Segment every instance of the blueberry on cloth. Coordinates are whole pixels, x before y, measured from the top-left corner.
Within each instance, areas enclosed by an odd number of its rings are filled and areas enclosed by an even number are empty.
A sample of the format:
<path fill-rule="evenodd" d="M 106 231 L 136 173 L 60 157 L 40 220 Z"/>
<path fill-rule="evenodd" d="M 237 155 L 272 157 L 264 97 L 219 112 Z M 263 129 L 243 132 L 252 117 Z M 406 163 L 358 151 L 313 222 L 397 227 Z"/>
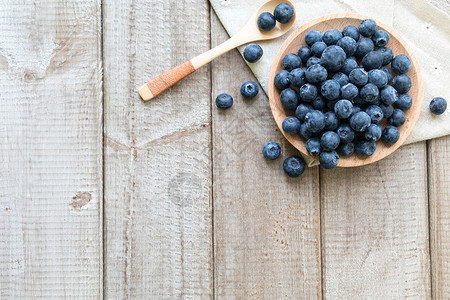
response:
<path fill-rule="evenodd" d="M 447 107 L 447 103 L 445 99 L 441 97 L 437 97 L 433 99 L 432 100 L 429 106 L 432 113 L 436 115 L 440 115 L 444 113 Z"/>

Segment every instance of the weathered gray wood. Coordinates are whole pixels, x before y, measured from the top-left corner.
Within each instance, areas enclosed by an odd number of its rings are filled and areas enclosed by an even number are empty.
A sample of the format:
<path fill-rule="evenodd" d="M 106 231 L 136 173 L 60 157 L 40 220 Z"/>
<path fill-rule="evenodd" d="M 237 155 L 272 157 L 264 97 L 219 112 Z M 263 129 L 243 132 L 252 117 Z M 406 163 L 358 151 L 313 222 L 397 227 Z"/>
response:
<path fill-rule="evenodd" d="M 107 298 L 128 299 L 188 299 L 211 298 L 213 293 L 212 236 L 212 227 L 210 197 L 210 77 L 209 68 L 203 68 L 153 100 L 143 104 L 138 95 L 137 88 L 151 78 L 176 65 L 209 49 L 210 40 L 209 9 L 208 2 L 191 0 L 185 1 L 140 0 L 136 1 L 104 1 L 104 28 L 105 136 L 105 294 Z"/>
<path fill-rule="evenodd" d="M 400 148 L 390 156 L 377 163 L 364 167 L 348 169 L 339 169 L 321 172 L 322 232 L 323 282 L 324 296 L 328 299 L 376 299 L 407 298 L 428 299 L 430 295 L 430 288 L 428 240 L 428 208 L 426 182 L 426 150 L 425 141 Z"/>
<path fill-rule="evenodd" d="M 430 232 L 432 284 L 433 291 L 432 292 L 434 299 L 450 299 L 450 222 L 450 137 L 441 138 L 429 141 L 428 148 L 429 193 L 430 209 Z"/>
<path fill-rule="evenodd" d="M 0 191 L 0 299 L 102 299 L 102 110 L 100 1 L 49 0 L 45 1 L 0 2 Z"/>
<path fill-rule="evenodd" d="M 284 173 L 282 167 L 283 159 L 289 155 L 298 154 L 285 140 L 277 129 L 270 110 L 268 100 L 263 91 L 253 100 L 244 100 L 239 91 L 241 84 L 245 81 L 255 79 L 237 51 L 233 51 L 217 59 L 212 64 L 213 101 L 218 94 L 223 92 L 230 93 L 234 99 L 234 106 L 226 111 L 219 111 L 214 104 L 212 109 L 213 129 L 213 189 L 214 211 L 215 263 L 215 292 L 217 299 L 321 299 L 320 254 L 320 223 L 318 175 L 318 168 L 309 168 L 301 178 L 289 179 Z M 282 157 L 274 161 L 266 161 L 261 154 L 264 143 L 272 140 L 282 143 Z M 214 13 L 212 19 L 212 42 L 213 46 L 225 40 L 227 35 Z"/>

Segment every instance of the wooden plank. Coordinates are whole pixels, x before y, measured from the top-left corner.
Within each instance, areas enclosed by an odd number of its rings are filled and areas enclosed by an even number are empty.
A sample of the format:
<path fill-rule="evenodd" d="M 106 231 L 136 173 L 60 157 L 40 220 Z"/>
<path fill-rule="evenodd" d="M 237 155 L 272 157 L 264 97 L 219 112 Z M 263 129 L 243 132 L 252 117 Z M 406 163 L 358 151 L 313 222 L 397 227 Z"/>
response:
<path fill-rule="evenodd" d="M 433 290 L 432 293 L 434 299 L 450 299 L 450 237 L 448 233 L 450 230 L 450 180 L 450 136 L 429 141 L 428 148 L 429 191 L 430 213 L 430 234 L 431 256 L 432 286 Z"/>
<path fill-rule="evenodd" d="M 133 2 L 121 1 L 106 1 L 103 5 L 104 30 L 105 134 L 105 293 L 106 298 L 129 299 L 188 299 L 211 298 L 213 293 L 212 228 L 210 197 L 210 68 L 203 68 L 151 101 L 145 103 L 138 97 L 137 88 L 151 78 L 176 65 L 209 49 L 210 40 L 209 11 L 208 1 L 186 1 L 138 0 Z"/>
<path fill-rule="evenodd" d="M 428 210 L 426 176 L 426 150 L 425 141 L 400 148 L 387 158 L 368 166 L 357 168 L 321 171 L 322 233 L 323 281 L 324 297 L 328 299 L 402 299 L 409 298 L 426 299 L 430 298 L 430 289 L 428 239 Z"/>
<path fill-rule="evenodd" d="M 308 169 L 301 178 L 291 179 L 287 177 L 282 169 L 283 158 L 298 152 L 288 144 L 278 130 L 271 114 L 267 97 L 262 90 L 255 100 L 244 100 L 238 92 L 243 81 L 256 80 L 237 51 L 233 51 L 217 59 L 212 64 L 213 101 L 219 93 L 226 92 L 234 97 L 234 106 L 226 111 L 219 111 L 214 105 L 212 110 L 213 128 L 213 189 L 214 211 L 215 263 L 215 294 L 218 299 L 321 299 L 320 250 L 320 223 L 318 173 L 318 167 Z M 269 162 L 264 159 L 261 152 L 264 143 L 272 140 L 282 143 L 282 158 Z M 214 13 L 212 17 L 212 42 L 214 46 L 228 38 Z"/>
<path fill-rule="evenodd" d="M 0 171 L 0 299 L 102 299 L 102 110 L 100 1 L 47 0 L 30 3 L 5 1 L 0 2 L 0 103 Z"/>

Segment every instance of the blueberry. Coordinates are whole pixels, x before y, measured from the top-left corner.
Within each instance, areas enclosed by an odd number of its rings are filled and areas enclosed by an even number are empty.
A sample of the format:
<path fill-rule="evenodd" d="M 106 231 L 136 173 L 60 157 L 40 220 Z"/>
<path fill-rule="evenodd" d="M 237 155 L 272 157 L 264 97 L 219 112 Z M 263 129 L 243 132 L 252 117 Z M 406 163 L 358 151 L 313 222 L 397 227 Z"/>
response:
<path fill-rule="evenodd" d="M 287 88 L 282 91 L 280 95 L 281 102 L 284 108 L 290 110 L 295 110 L 299 104 L 299 98 L 298 93 L 294 90 L 290 88 Z"/>
<path fill-rule="evenodd" d="M 397 91 L 398 93 L 403 94 L 408 93 L 411 87 L 411 80 L 409 76 L 405 74 L 401 74 L 394 77 L 393 82 L 393 86 Z"/>
<path fill-rule="evenodd" d="M 298 177 L 304 172 L 306 168 L 306 164 L 304 160 L 302 158 L 295 156 L 291 156 L 287 158 L 286 158 L 283 163 L 283 168 L 285 172 L 288 176 L 293 178 Z"/>
<path fill-rule="evenodd" d="M 338 41 L 336 45 L 341 47 L 344 51 L 346 53 L 347 57 L 351 57 L 355 52 L 356 50 L 356 42 L 353 38 L 349 37 L 344 37 L 339 40 Z"/>
<path fill-rule="evenodd" d="M 379 91 L 377 87 L 373 84 L 372 83 L 368 83 L 363 87 L 361 88 L 360 93 L 360 98 L 364 100 L 364 101 L 368 103 L 372 103 L 376 101 L 377 100 L 379 95 Z"/>
<path fill-rule="evenodd" d="M 434 97 L 430 103 L 429 107 L 431 112 L 436 115 L 440 115 L 444 113 L 446 110 L 447 106 L 447 102 L 444 98 L 440 97 Z"/>
<path fill-rule="evenodd" d="M 373 34 L 372 39 L 376 47 L 384 47 L 389 41 L 390 37 L 388 33 L 384 30 L 375 30 L 377 31 Z"/>
<path fill-rule="evenodd" d="M 221 94 L 219 94 L 216 98 L 216 105 L 219 109 L 223 109 L 224 110 L 230 108 L 233 104 L 233 99 L 229 94 L 223 93 Z"/>
<path fill-rule="evenodd" d="M 275 76 L 274 81 L 275 86 L 280 89 L 284 89 L 289 87 L 290 85 L 290 74 L 288 71 L 284 70 L 280 70 Z"/>
<path fill-rule="evenodd" d="M 349 81 L 355 85 L 359 87 L 361 87 L 367 84 L 368 80 L 368 74 L 364 69 L 360 68 L 355 68 L 357 69 L 352 70 L 349 75 Z"/>
<path fill-rule="evenodd" d="M 352 109 L 352 113 L 351 117 L 352 116 L 361 111 L 362 111 L 360 107 L 360 106 L 353 105 Z"/>
<path fill-rule="evenodd" d="M 318 57 L 322 57 L 321 56 L 323 52 L 327 47 L 327 46 L 325 43 L 321 42 L 315 42 L 311 47 L 311 52 L 314 56 Z"/>
<path fill-rule="evenodd" d="M 394 144 L 399 140 L 400 134 L 398 128 L 393 126 L 388 126 L 383 130 L 382 135 L 383 141 L 388 144 Z"/>
<path fill-rule="evenodd" d="M 400 95 L 399 95 L 398 99 L 395 103 L 396 108 L 400 109 L 404 111 L 408 110 L 412 105 L 412 97 L 408 94 L 402 94 Z"/>
<path fill-rule="evenodd" d="M 332 79 L 337 81 L 340 85 L 341 87 L 345 85 L 349 82 L 349 79 L 347 75 L 343 73 L 339 72 L 338 72 L 333 75 Z"/>
<path fill-rule="evenodd" d="M 371 123 L 371 119 L 369 115 L 365 112 L 362 111 L 358 112 L 352 116 L 351 117 L 349 123 L 351 128 L 356 131 L 359 132 L 363 132 L 368 128 Z"/>
<path fill-rule="evenodd" d="M 383 111 L 380 106 L 376 105 L 372 105 L 368 107 L 367 107 L 365 111 L 369 116 L 371 120 L 372 123 L 377 124 L 382 120 L 384 116 Z"/>
<path fill-rule="evenodd" d="M 254 98 L 258 93 L 259 92 L 259 88 L 257 84 L 255 82 L 251 81 L 248 81 L 243 84 L 242 85 L 240 91 L 242 95 L 243 96 L 250 99 L 250 98 Z"/>
<path fill-rule="evenodd" d="M 279 3 L 281 4 L 277 5 L 274 11 L 274 18 L 279 22 L 283 24 L 290 22 L 294 16 L 295 12 L 293 7 L 290 4 L 286 3 Z"/>
<path fill-rule="evenodd" d="M 364 19 L 359 26 L 359 32 L 362 36 L 367 37 L 373 36 L 377 29 L 377 25 L 375 21 L 371 19 Z"/>
<path fill-rule="evenodd" d="M 365 55 L 362 60 L 362 64 L 364 68 L 368 71 L 375 69 L 378 69 L 382 67 L 383 57 L 383 56 L 380 52 L 376 51 L 371 51 Z"/>
<path fill-rule="evenodd" d="M 339 160 L 339 155 L 334 151 L 329 152 L 325 151 L 324 151 L 320 154 L 319 159 L 320 165 L 325 169 L 331 169 L 335 168 L 338 164 Z"/>
<path fill-rule="evenodd" d="M 388 85 L 382 89 L 380 93 L 382 102 L 387 105 L 390 105 L 394 103 L 398 100 L 398 94 L 397 90 L 393 87 L 389 85 Z"/>
<path fill-rule="evenodd" d="M 260 14 L 257 20 L 257 23 L 260 30 L 264 31 L 268 31 L 272 30 L 275 26 L 276 24 L 276 20 L 274 16 L 270 13 L 268 12 L 264 12 Z"/>
<path fill-rule="evenodd" d="M 349 124 L 345 123 L 344 123 L 340 125 L 336 131 L 340 138 L 340 141 L 343 143 L 348 143 L 354 140 L 355 138 L 355 131 L 351 128 Z"/>
<path fill-rule="evenodd" d="M 386 73 L 381 70 L 377 70 L 379 69 L 375 70 L 372 70 L 368 72 L 368 82 L 373 84 L 377 86 L 380 89 L 384 88 L 388 83 L 388 77 Z"/>
<path fill-rule="evenodd" d="M 357 153 L 366 156 L 372 156 L 376 149 L 376 142 L 364 140 L 359 142 L 355 145 L 355 149 Z"/>
<path fill-rule="evenodd" d="M 324 129 L 328 131 L 331 130 L 335 130 L 338 128 L 339 124 L 339 120 L 336 115 L 335 112 L 331 111 L 324 113 L 325 119 L 325 125 Z"/>
<path fill-rule="evenodd" d="M 335 29 L 333 29 L 326 31 L 323 35 L 323 42 L 329 46 L 332 45 L 336 45 L 336 44 L 343 36 L 341 32 L 339 30 Z"/>
<path fill-rule="evenodd" d="M 320 60 L 321 62 L 320 58 L 316 57 L 313 57 L 309 58 L 306 64 L 307 69 L 308 68 L 314 65 L 319 64 L 320 64 Z"/>
<path fill-rule="evenodd" d="M 358 41 L 360 37 L 360 32 L 359 34 L 358 28 L 352 25 L 349 25 L 345 27 L 344 28 L 342 31 L 344 37 L 348 36 L 349 37 L 353 38 L 356 42 Z"/>
<path fill-rule="evenodd" d="M 262 153 L 265 158 L 270 160 L 274 160 L 279 157 L 281 152 L 281 148 L 279 144 L 275 142 L 267 142 L 263 147 Z"/>
<path fill-rule="evenodd" d="M 290 134 L 294 134 L 299 132 L 300 128 L 300 121 L 295 117 L 291 117 L 289 116 L 284 119 L 282 123 L 282 128 L 285 133 Z"/>
<path fill-rule="evenodd" d="M 302 122 L 304 122 L 305 117 L 307 113 L 313 110 L 314 110 L 312 106 L 308 104 L 302 103 L 298 105 L 295 112 L 297 118 Z"/>
<path fill-rule="evenodd" d="M 322 66 L 323 66 L 330 72 L 335 72 L 339 70 L 343 65 L 346 58 L 346 54 L 342 48 L 338 46 L 333 45 L 328 47 L 323 51 L 320 62 Z"/>
<path fill-rule="evenodd" d="M 253 43 L 251 44 L 250 44 L 245 48 L 243 53 L 244 55 L 245 60 L 246 60 L 251 63 L 253 63 L 259 60 L 263 55 L 263 49 L 257 44 Z"/>
<path fill-rule="evenodd" d="M 299 94 L 301 99 L 306 102 L 311 102 L 317 98 L 318 92 L 317 87 L 311 84 L 307 83 L 307 84 L 302 85 L 299 90 Z"/>
<path fill-rule="evenodd" d="M 339 70 L 343 73 L 347 75 L 349 75 L 352 70 L 359 67 L 355 59 L 349 58 L 347 58 L 344 62 L 344 63 L 341 69 Z"/>
<path fill-rule="evenodd" d="M 311 46 L 316 42 L 321 42 L 322 40 L 322 34 L 320 31 L 316 30 L 313 29 L 307 33 L 305 37 L 305 42 L 306 40 L 307 45 Z"/>
<path fill-rule="evenodd" d="M 328 75 L 327 71 L 323 66 L 319 64 L 315 64 L 307 68 L 305 76 L 306 76 L 306 80 L 311 83 L 318 83 L 323 81 L 326 80 L 326 79 Z"/>
<path fill-rule="evenodd" d="M 332 131 L 327 131 L 321 136 L 320 140 L 320 144 L 323 150 L 326 151 L 331 151 L 335 150 L 338 146 L 340 142 L 340 138 L 338 134 L 336 132 Z"/>
<path fill-rule="evenodd" d="M 318 95 L 315 100 L 312 101 L 312 105 L 315 110 L 323 110 L 326 106 L 326 102 L 322 95 Z"/>
<path fill-rule="evenodd" d="M 350 101 L 345 99 L 341 99 L 335 104 L 334 109 L 335 112 L 338 118 L 342 119 L 346 119 L 350 117 L 352 113 L 352 109 L 353 105 Z"/>
<path fill-rule="evenodd" d="M 373 41 L 369 38 L 361 38 L 357 43 L 355 54 L 355 57 L 358 58 L 362 58 L 368 53 L 374 50 L 374 46 Z"/>
<path fill-rule="evenodd" d="M 285 55 L 282 60 L 283 67 L 289 72 L 296 68 L 300 68 L 302 63 L 302 62 L 299 56 L 295 54 L 291 53 L 289 53 Z"/>
<path fill-rule="evenodd" d="M 354 153 L 354 149 L 355 147 L 354 143 L 350 142 L 348 143 L 340 143 L 340 144 L 337 149 L 337 151 L 340 155 L 344 156 L 348 156 L 353 154 Z"/>
<path fill-rule="evenodd" d="M 349 83 L 341 87 L 341 97 L 344 99 L 353 100 L 357 95 L 358 97 L 358 89 L 354 84 L 350 83 Z"/>
<path fill-rule="evenodd" d="M 391 64 L 391 67 L 394 72 L 398 74 L 403 74 L 408 72 L 411 68 L 411 62 L 408 56 L 404 55 L 396 55 Z"/>
<path fill-rule="evenodd" d="M 323 113 L 317 110 L 314 110 L 306 114 L 305 119 L 306 129 L 311 132 L 314 133 L 320 132 L 325 126 L 325 117 Z"/>
<path fill-rule="evenodd" d="M 312 138 L 311 137 L 315 134 L 311 132 L 307 129 L 306 124 L 307 123 L 301 123 L 300 130 L 300 135 L 304 137 L 306 139 Z"/>
<path fill-rule="evenodd" d="M 392 125 L 396 127 L 398 127 L 404 124 L 406 120 L 406 119 L 405 115 L 403 111 L 399 109 L 394 109 L 392 114 L 389 119 L 389 123 Z"/>
<path fill-rule="evenodd" d="M 332 80 L 327 80 L 322 84 L 321 88 L 321 92 L 323 96 L 324 97 L 328 100 L 333 100 L 337 99 L 340 95 L 340 89 L 341 87 L 338 81 L 331 79 Z"/>
<path fill-rule="evenodd" d="M 312 138 L 308 139 L 305 146 L 308 153 L 312 156 L 319 156 L 322 151 L 321 142 L 319 138 L 317 137 Z"/>
<path fill-rule="evenodd" d="M 383 57 L 383 60 L 382 65 L 385 66 L 392 62 L 394 56 L 393 52 L 390 48 L 386 47 L 382 47 L 376 50 L 376 51 L 381 53 Z"/>
<path fill-rule="evenodd" d="M 300 47 L 297 54 L 300 58 L 303 63 L 306 63 L 308 59 L 312 56 L 311 48 L 308 46 L 304 46 Z"/>
<path fill-rule="evenodd" d="M 392 114 L 394 109 L 392 105 L 393 104 L 387 105 L 383 103 L 379 105 L 383 113 L 383 117 L 385 118 L 389 118 Z"/>
<path fill-rule="evenodd" d="M 389 68 L 385 67 L 383 67 L 379 69 L 384 72 L 386 75 L 389 83 L 391 81 L 393 76 L 392 77 L 392 72 Z"/>
<path fill-rule="evenodd" d="M 295 68 L 297 69 L 293 69 L 289 74 L 289 80 L 293 87 L 299 87 L 306 83 L 305 71 L 301 68 Z"/>
<path fill-rule="evenodd" d="M 383 129 L 382 126 L 381 126 L 377 124 L 371 124 L 364 133 L 365 139 L 369 141 L 378 141 L 381 137 Z"/>

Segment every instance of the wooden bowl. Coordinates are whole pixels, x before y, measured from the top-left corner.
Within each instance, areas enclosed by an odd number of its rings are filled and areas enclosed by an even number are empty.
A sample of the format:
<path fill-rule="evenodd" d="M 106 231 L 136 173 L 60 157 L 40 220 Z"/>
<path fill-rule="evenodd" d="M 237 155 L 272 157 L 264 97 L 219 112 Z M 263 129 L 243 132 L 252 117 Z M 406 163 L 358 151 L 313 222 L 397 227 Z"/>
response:
<path fill-rule="evenodd" d="M 291 144 L 304 154 L 318 160 L 318 157 L 310 156 L 307 152 L 305 146 L 306 140 L 298 134 L 291 135 L 285 134 L 282 128 L 282 122 L 286 117 L 295 115 L 293 111 L 286 110 L 282 105 L 280 99 L 280 91 L 274 84 L 274 78 L 277 72 L 283 69 L 282 62 L 282 58 L 288 53 L 296 53 L 301 46 L 306 45 L 305 38 L 306 33 L 313 29 L 319 30 L 323 33 L 330 29 L 336 29 L 341 30 L 348 25 L 353 25 L 358 27 L 362 20 L 370 18 L 359 14 L 351 13 L 339 13 L 322 17 L 311 21 L 303 25 L 291 34 L 283 44 L 278 52 L 273 64 L 270 75 L 269 86 L 269 96 L 270 106 L 275 120 L 282 133 Z M 390 40 L 387 46 L 393 50 L 394 55 L 405 54 L 411 59 L 412 65 L 411 69 L 407 74 L 411 79 L 412 85 L 411 89 L 408 93 L 412 96 L 413 101 L 412 106 L 409 110 L 405 111 L 406 123 L 399 127 L 400 135 L 398 142 L 390 146 L 381 141 L 376 142 L 377 148 L 374 154 L 368 157 L 362 156 L 356 153 L 350 156 L 340 156 L 338 167 L 349 167 L 360 166 L 372 163 L 381 159 L 389 155 L 402 145 L 413 129 L 419 116 L 421 109 L 423 97 L 423 83 L 421 74 L 417 60 L 410 48 L 400 35 L 391 28 L 375 19 L 379 28 L 387 31 L 390 35 Z M 381 124 L 384 128 L 387 124 L 385 118 Z"/>

